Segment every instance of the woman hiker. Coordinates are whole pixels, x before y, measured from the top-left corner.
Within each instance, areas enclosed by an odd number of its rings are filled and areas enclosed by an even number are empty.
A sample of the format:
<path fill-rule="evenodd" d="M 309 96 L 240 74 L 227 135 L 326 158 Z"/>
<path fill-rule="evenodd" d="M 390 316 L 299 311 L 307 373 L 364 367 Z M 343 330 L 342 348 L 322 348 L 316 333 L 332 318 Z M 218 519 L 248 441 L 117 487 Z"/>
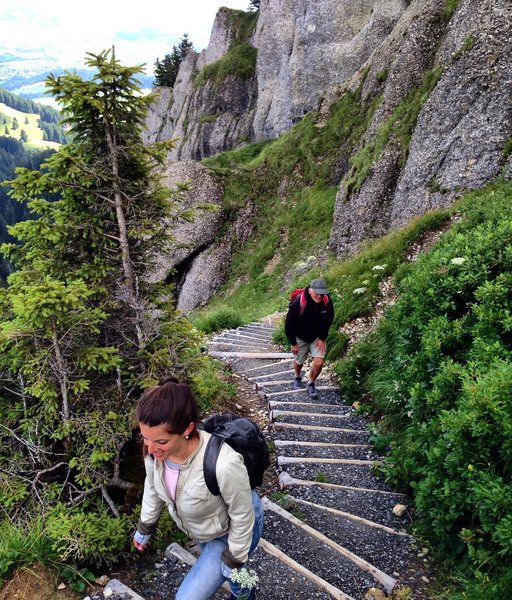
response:
<path fill-rule="evenodd" d="M 248 474 L 241 455 L 236 452 L 227 444 L 223 444 L 217 461 L 216 474 L 221 494 L 217 496 L 210 493 L 205 483 L 203 471 L 203 457 L 210 434 L 198 428 L 199 410 L 189 387 L 172 379 L 168 379 L 159 385 L 143 393 L 137 405 L 136 416 L 142 437 L 146 473 L 140 518 L 134 538 L 135 548 L 144 551 L 155 528 L 162 510 L 166 506 L 178 527 L 199 544 L 201 552 L 197 561 L 182 581 L 175 600 L 207 600 L 215 594 L 224 581 L 228 579 L 231 589 L 230 600 L 238 599 L 242 591 L 239 584 L 229 579 L 232 569 L 242 567 L 256 547 L 263 531 L 263 507 L 258 493 L 251 489 Z M 255 590 L 251 589 L 248 600 L 255 599 Z"/>

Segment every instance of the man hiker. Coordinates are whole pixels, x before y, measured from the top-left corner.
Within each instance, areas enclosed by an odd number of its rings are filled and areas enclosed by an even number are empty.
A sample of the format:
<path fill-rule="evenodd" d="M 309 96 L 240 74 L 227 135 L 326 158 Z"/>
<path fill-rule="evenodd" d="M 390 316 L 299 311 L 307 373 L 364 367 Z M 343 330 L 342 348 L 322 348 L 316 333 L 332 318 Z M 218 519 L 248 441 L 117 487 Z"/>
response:
<path fill-rule="evenodd" d="M 328 295 L 328 290 L 324 279 L 314 279 L 310 285 L 297 293 L 290 303 L 285 322 L 285 330 L 287 338 L 291 346 L 291 351 L 295 356 L 293 365 L 295 373 L 293 388 L 298 389 L 303 387 L 301 371 L 307 355 L 311 353 L 312 363 L 309 372 L 309 380 L 307 386 L 308 396 L 315 399 L 318 395 L 315 386 L 315 382 L 322 370 L 326 351 L 326 338 L 334 317 L 332 301 Z"/>

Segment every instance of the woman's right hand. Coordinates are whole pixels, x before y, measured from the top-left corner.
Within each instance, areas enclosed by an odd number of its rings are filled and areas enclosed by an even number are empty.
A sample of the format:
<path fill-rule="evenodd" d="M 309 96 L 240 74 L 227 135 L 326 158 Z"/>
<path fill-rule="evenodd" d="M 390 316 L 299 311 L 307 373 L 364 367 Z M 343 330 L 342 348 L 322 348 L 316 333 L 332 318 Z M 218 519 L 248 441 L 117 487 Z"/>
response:
<path fill-rule="evenodd" d="M 133 542 L 134 546 L 140 551 L 142 552 L 146 550 L 148 546 L 147 542 L 146 544 L 141 543 L 137 542 L 134 538 Z"/>

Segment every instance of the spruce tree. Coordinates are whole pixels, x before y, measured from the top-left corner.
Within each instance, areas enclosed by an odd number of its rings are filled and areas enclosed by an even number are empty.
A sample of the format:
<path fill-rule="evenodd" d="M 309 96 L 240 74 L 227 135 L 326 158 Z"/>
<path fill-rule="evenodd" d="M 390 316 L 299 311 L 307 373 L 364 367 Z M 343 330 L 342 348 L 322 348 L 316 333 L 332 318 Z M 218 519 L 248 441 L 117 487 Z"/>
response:
<path fill-rule="evenodd" d="M 178 46 L 173 46 L 171 54 L 167 54 L 161 62 L 157 57 L 155 64 L 155 85 L 160 86 L 173 87 L 175 83 L 178 74 L 179 68 L 182 62 L 189 50 L 193 49 L 193 44 L 188 38 L 188 34 L 185 32 Z"/>
<path fill-rule="evenodd" d="M 12 197 L 27 204 L 36 218 L 16 224 L 9 231 L 18 241 L 1 247 L 16 269 L 0 293 L 3 320 L 0 324 L 0 366 L 3 384 L 0 389 L 0 473 L 0 499 L 10 507 L 31 497 L 46 505 L 51 500 L 45 480 L 50 476 L 58 490 L 58 497 L 75 505 L 99 491 L 115 514 L 116 509 L 108 491 L 113 487 L 130 487 L 120 474 L 120 452 L 132 433 L 131 415 L 134 401 L 146 386 L 171 373 L 183 378 L 194 368 L 193 361 L 201 361 L 199 341 L 188 322 L 173 308 L 172 289 L 147 281 L 156 249 L 168 242 L 166 226 L 176 216 L 173 195 L 158 177 L 168 146 L 145 147 L 140 136 L 150 96 L 143 96 L 136 78 L 142 67 L 122 67 L 110 50 L 97 55 L 88 54 L 87 65 L 97 72 L 89 81 L 72 74 L 49 78 L 46 86 L 59 103 L 73 140 L 48 158 L 39 171 L 23 169 L 10 184 Z"/>

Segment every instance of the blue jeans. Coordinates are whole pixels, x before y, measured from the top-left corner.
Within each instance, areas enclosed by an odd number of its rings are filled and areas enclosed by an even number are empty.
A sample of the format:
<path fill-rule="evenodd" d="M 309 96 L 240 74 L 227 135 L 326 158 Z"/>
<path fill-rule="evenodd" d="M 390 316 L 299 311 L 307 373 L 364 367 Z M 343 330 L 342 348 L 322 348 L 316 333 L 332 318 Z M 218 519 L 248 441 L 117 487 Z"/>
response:
<path fill-rule="evenodd" d="M 223 562 L 221 558 L 222 553 L 228 546 L 228 534 L 201 544 L 202 551 L 197 561 L 185 577 L 176 595 L 175 600 L 207 600 L 212 597 L 227 578 L 222 572 L 224 567 L 224 574 L 229 569 Z M 249 555 L 253 553 L 262 535 L 264 519 L 263 507 L 259 495 L 253 489 L 252 496 L 255 519 L 253 534 Z M 240 584 L 229 581 L 232 594 L 236 599 L 240 595 Z"/>

